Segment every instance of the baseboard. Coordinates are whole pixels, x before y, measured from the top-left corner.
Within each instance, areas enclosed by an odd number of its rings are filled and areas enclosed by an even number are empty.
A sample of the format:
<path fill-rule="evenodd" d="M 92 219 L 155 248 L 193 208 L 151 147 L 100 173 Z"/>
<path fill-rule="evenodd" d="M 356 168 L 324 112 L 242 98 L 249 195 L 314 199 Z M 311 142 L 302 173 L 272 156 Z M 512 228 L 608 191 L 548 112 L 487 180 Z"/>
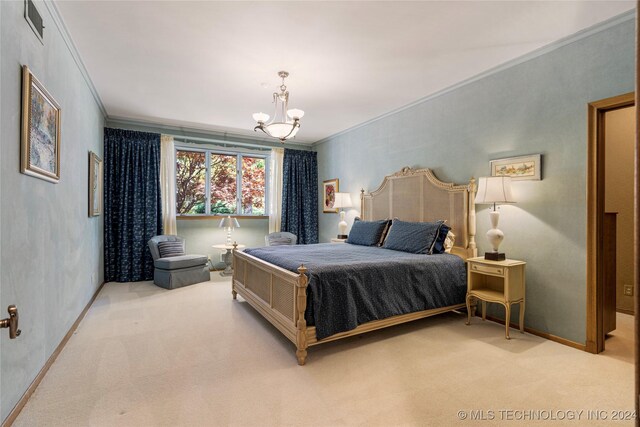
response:
<path fill-rule="evenodd" d="M 531 328 L 525 326 L 524 330 L 529 333 L 564 345 L 584 351 L 586 351 L 586 345 L 573 341 Z M 505 321 L 492 316 L 486 316 L 487 320 L 504 325 Z M 519 325 L 515 323 L 511 322 L 509 327 L 519 330 Z"/>
<path fill-rule="evenodd" d="M 48 359 L 33 381 L 5 420 L 2 422 L 1 427 L 10 427 L 26 404 L 39 385 L 51 366 L 55 361 L 70 338 L 76 330 L 82 320 L 104 286 L 105 282 L 103 282 L 97 289 L 92 297 L 78 317 L 55 350 Z"/>
<path fill-rule="evenodd" d="M 635 314 L 633 309 L 627 309 L 617 308 L 616 311 L 620 313 L 626 314 L 634 316 Z"/>

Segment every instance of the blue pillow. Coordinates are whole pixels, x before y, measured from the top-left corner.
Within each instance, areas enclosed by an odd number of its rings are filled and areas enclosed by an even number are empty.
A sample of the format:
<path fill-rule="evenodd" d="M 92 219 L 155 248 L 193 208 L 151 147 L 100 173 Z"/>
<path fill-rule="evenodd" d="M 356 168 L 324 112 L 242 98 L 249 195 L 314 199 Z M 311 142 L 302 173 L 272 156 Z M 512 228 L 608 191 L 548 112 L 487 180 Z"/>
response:
<path fill-rule="evenodd" d="M 269 246 L 292 245 L 292 239 L 288 237 L 276 237 L 278 238 L 273 238 L 269 240 Z"/>
<path fill-rule="evenodd" d="M 157 243 L 160 258 L 172 257 L 177 256 L 181 256 L 185 255 L 184 242 L 182 241 L 162 241 Z"/>
<path fill-rule="evenodd" d="M 445 252 L 445 248 L 444 243 L 446 239 L 447 235 L 451 228 L 447 224 L 442 223 L 438 229 L 438 233 L 435 240 L 432 251 L 432 254 L 441 254 Z"/>
<path fill-rule="evenodd" d="M 434 253 L 434 246 L 441 227 L 445 221 L 429 222 L 408 222 L 399 220 L 394 218 L 390 229 L 382 248 L 400 251 L 418 254 L 430 254 Z M 442 244 L 444 251 L 444 238 Z M 446 239 L 446 233 L 444 235 Z"/>
<path fill-rule="evenodd" d="M 369 221 L 363 221 L 358 218 L 356 218 L 345 243 L 367 246 L 375 246 L 379 245 L 390 221 L 389 220 Z"/>

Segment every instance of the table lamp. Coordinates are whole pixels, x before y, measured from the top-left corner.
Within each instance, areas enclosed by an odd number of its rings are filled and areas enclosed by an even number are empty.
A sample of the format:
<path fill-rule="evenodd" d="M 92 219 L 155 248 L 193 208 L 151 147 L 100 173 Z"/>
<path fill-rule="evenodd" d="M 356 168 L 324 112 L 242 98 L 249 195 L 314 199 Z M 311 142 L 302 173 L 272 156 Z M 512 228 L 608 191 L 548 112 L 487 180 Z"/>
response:
<path fill-rule="evenodd" d="M 344 193 L 337 192 L 335 195 L 334 208 L 342 208 L 351 207 L 352 203 L 351 198 L 349 193 Z M 346 228 L 347 228 L 347 224 L 345 220 L 345 213 L 343 209 L 340 212 L 340 221 L 338 225 L 339 232 L 337 238 L 340 239 L 347 239 Z"/>
<path fill-rule="evenodd" d="M 227 232 L 227 237 L 226 244 L 227 246 L 231 246 L 232 242 L 231 241 L 231 231 L 235 228 L 240 228 L 240 226 L 236 218 L 230 216 L 230 215 L 226 217 L 225 217 L 221 220 L 219 224 L 219 228 L 226 228 Z"/>
<path fill-rule="evenodd" d="M 478 189 L 475 200 L 475 204 L 493 204 L 493 211 L 490 212 L 490 216 L 492 227 L 486 234 L 488 239 L 492 246 L 494 252 L 485 252 L 485 259 L 497 261 L 506 260 L 505 254 L 499 252 L 498 248 L 504 237 L 504 233 L 498 229 L 499 213 L 496 209 L 496 204 L 516 203 L 511 194 L 511 177 L 505 177 L 499 176 L 497 177 L 480 177 L 478 183 Z"/>

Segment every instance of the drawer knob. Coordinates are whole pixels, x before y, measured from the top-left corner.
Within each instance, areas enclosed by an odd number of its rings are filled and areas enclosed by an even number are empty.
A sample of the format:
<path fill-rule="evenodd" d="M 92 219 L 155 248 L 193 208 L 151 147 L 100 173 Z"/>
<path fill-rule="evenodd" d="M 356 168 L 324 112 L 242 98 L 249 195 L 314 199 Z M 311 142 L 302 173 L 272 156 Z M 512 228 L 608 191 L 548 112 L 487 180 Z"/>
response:
<path fill-rule="evenodd" d="M 477 270 L 478 267 L 475 265 L 473 265 L 473 269 Z"/>

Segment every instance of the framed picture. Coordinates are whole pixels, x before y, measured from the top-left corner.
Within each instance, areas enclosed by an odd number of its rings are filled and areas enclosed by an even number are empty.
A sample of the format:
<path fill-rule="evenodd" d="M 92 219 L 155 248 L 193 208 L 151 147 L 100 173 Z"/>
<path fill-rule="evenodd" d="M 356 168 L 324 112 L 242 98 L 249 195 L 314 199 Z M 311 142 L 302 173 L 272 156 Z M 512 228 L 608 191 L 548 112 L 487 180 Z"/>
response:
<path fill-rule="evenodd" d="M 89 152 L 89 217 L 99 216 L 102 211 L 102 186 L 103 184 L 102 161 L 94 152 Z"/>
<path fill-rule="evenodd" d="M 61 113 L 60 106 L 30 71 L 25 64 L 23 70 L 22 93 L 22 124 L 21 147 L 21 172 L 25 174 L 56 183 L 60 180 L 60 119 Z"/>
<path fill-rule="evenodd" d="M 541 154 L 493 160 L 490 161 L 491 171 L 491 176 L 508 176 L 512 178 L 512 180 L 541 180 Z"/>
<path fill-rule="evenodd" d="M 339 192 L 339 179 L 334 179 L 323 181 L 323 213 L 338 213 L 338 208 L 334 208 L 335 198 L 336 193 Z"/>

